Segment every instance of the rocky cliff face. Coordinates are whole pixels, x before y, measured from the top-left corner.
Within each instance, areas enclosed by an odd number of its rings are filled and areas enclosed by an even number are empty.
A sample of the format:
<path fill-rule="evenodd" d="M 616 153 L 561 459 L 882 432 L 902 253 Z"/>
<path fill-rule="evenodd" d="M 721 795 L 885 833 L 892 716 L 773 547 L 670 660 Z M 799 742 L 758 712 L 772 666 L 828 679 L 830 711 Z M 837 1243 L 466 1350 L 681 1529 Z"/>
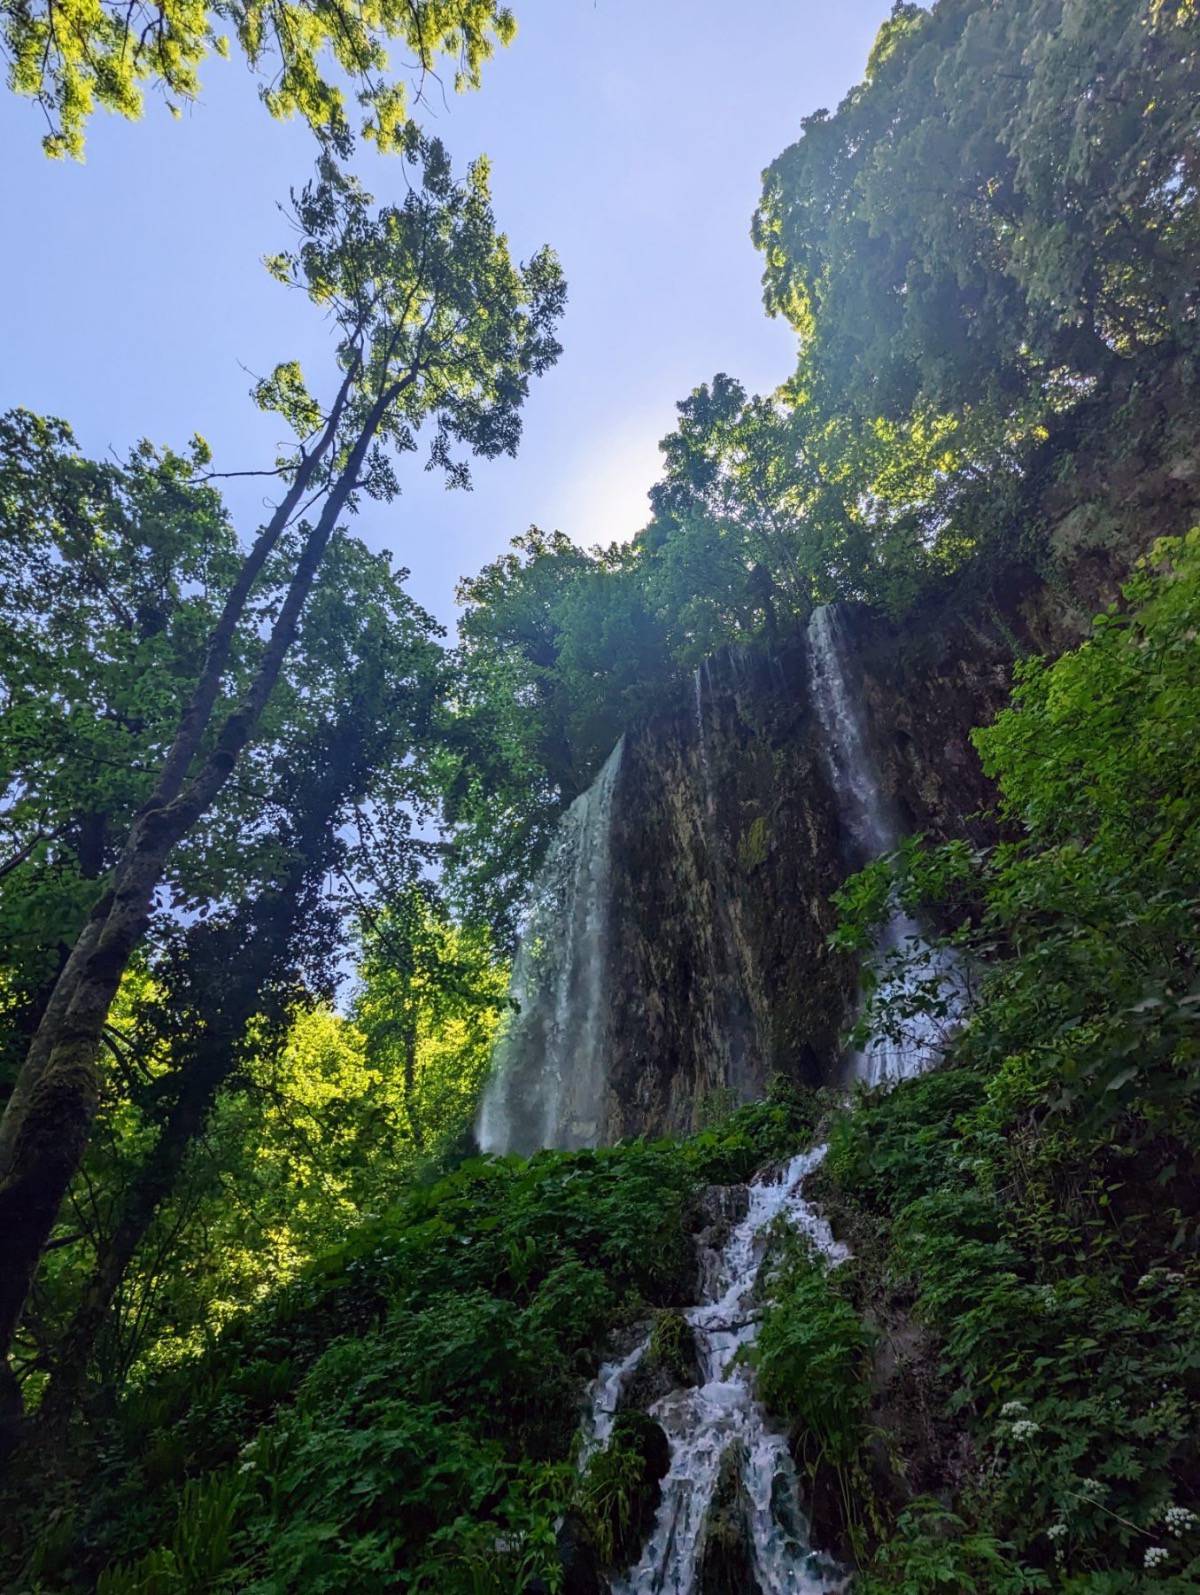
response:
<path fill-rule="evenodd" d="M 824 734 L 812 700 L 807 639 L 801 632 L 754 648 L 727 648 L 705 663 L 662 714 L 628 732 L 617 760 L 604 831 L 569 859 L 574 902 L 584 880 L 596 901 L 590 926 L 605 949 L 603 977 L 585 1027 L 567 980 L 537 999 L 553 1044 L 521 1044 L 521 1101 L 556 1101 L 585 1053 L 600 1091 L 599 1107 L 573 1119 L 555 1144 L 578 1145 L 630 1135 L 687 1132 L 703 1122 L 706 1104 L 759 1097 L 774 1073 L 812 1085 L 839 1080 L 840 1036 L 856 1001 L 857 970 L 826 946 L 834 922 L 829 897 L 858 862 L 830 783 Z M 1008 701 L 1014 661 L 1024 654 L 1055 653 L 1078 642 L 1095 610 L 1112 598 L 1132 560 L 1155 536 L 1187 529 L 1200 506 L 1200 462 L 1178 425 L 1177 377 L 1171 376 L 1097 420 L 1082 412 L 1019 482 L 994 486 L 992 538 L 1000 499 L 1012 528 L 1007 562 L 996 552 L 925 595 L 901 622 L 862 606 L 840 605 L 836 628 L 844 644 L 846 685 L 894 833 L 993 841 L 992 793 L 969 737 Z M 593 966 L 562 929 L 563 967 Z M 506 1133 L 495 1148 L 532 1149 L 519 1140 Z M 1021 562 L 1024 547 L 1035 551 L 1037 565 Z"/>
<path fill-rule="evenodd" d="M 822 731 L 811 699 L 808 642 L 801 633 L 771 647 L 726 649 L 707 662 L 671 710 L 629 734 L 612 812 L 605 1138 L 690 1131 L 703 1120 L 706 1102 L 756 1098 L 776 1073 L 809 1085 L 840 1081 L 839 1042 L 856 1001 L 857 969 L 826 945 L 835 921 L 829 898 L 856 862 L 828 777 Z M 963 604 L 960 594 L 931 602 L 899 624 L 863 606 L 841 606 L 840 624 L 849 641 L 850 689 L 861 710 L 879 780 L 903 834 L 993 840 L 992 790 L 969 738 L 973 727 L 989 722 L 1008 700 L 1014 660 L 1025 653 L 1052 652 L 1077 640 L 1089 610 L 1067 603 L 1031 573 L 1010 569 L 1002 588 Z"/>
<path fill-rule="evenodd" d="M 702 668 L 671 714 L 656 719 L 628 738 L 614 813 L 608 1135 L 689 1130 L 716 1092 L 744 1100 L 760 1094 L 773 1071 L 816 1083 L 826 1076 L 837 1047 L 837 1029 L 854 987 L 854 970 L 824 946 L 833 922 L 827 899 L 841 877 L 837 823 L 808 701 L 803 643 L 800 638 L 774 652 L 727 649 Z"/>
<path fill-rule="evenodd" d="M 838 1079 L 839 1037 L 851 1014 L 858 978 L 852 961 L 829 950 L 826 941 L 835 921 L 829 900 L 851 866 L 810 697 L 807 644 L 799 634 L 771 649 L 726 649 L 708 662 L 674 708 L 629 736 L 613 808 L 607 1140 L 630 1134 L 688 1131 L 703 1118 L 705 1101 L 758 1097 L 774 1073 L 809 1085 Z M 953 627 L 932 643 L 863 609 L 848 608 L 843 616 L 854 642 L 860 694 L 883 783 L 906 829 L 942 836 L 987 833 L 987 821 L 973 818 L 990 800 L 989 786 L 969 739 L 970 729 L 991 717 L 1007 698 L 1014 647 L 1009 622 Z"/>

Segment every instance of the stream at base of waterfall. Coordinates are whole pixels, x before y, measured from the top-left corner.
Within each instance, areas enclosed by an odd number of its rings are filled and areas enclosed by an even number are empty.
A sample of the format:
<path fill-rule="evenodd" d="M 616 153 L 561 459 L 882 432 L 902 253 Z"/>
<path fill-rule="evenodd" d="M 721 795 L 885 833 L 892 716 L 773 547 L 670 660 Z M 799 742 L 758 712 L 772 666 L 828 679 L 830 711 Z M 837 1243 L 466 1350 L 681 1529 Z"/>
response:
<path fill-rule="evenodd" d="M 825 1155 L 821 1146 L 759 1176 L 748 1188 L 748 1208 L 720 1251 L 704 1260 L 705 1300 L 684 1313 L 696 1336 L 703 1377 L 701 1385 L 671 1391 L 649 1409 L 669 1438 L 670 1462 L 654 1527 L 636 1566 L 611 1584 L 612 1595 L 693 1595 L 704 1551 L 704 1531 L 726 1457 L 734 1447 L 746 1504 L 751 1556 L 760 1595 L 820 1595 L 845 1588 L 845 1574 L 810 1546 L 797 1475 L 785 1436 L 772 1428 L 754 1396 L 752 1371 L 738 1355 L 756 1339 L 758 1315 L 755 1288 L 771 1228 L 779 1219 L 801 1233 L 832 1267 L 848 1255 L 803 1195 L 803 1182 Z M 603 1367 L 593 1385 L 585 1434 L 585 1456 L 609 1440 L 623 1391 L 647 1350 L 648 1336 L 632 1353 Z"/>

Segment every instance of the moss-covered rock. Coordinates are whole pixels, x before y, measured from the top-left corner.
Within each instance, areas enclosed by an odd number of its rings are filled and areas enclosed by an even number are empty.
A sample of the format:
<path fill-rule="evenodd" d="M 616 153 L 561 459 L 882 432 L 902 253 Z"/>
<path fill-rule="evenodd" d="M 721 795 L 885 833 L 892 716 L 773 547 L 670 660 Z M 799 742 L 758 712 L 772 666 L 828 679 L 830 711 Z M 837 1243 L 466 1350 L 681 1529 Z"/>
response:
<path fill-rule="evenodd" d="M 634 1564 L 653 1525 L 661 1498 L 661 1481 L 670 1467 L 670 1446 L 663 1428 L 643 1412 L 628 1410 L 618 1414 L 608 1445 L 591 1457 L 582 1480 L 580 1496 L 583 1523 L 601 1566 L 620 1571 Z"/>
<path fill-rule="evenodd" d="M 739 1440 L 728 1446 L 722 1457 L 717 1482 L 703 1529 L 703 1542 L 696 1595 L 759 1595 L 760 1586 L 755 1576 L 749 1500 L 743 1481 L 745 1451 Z"/>

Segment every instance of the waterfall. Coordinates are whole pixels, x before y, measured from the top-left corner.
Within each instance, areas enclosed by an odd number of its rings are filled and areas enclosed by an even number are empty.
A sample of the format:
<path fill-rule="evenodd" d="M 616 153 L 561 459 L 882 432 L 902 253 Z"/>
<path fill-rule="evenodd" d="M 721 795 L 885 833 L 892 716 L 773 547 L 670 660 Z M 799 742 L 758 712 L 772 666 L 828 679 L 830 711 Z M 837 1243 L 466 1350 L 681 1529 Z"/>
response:
<path fill-rule="evenodd" d="M 606 1025 L 613 799 L 621 766 L 622 738 L 591 787 L 571 804 L 560 822 L 526 904 L 510 989 L 514 1009 L 502 1023 L 477 1121 L 477 1137 L 484 1152 L 529 1154 L 544 1147 L 575 1148 L 597 1145 L 601 1132 L 608 1065 Z"/>
<path fill-rule="evenodd" d="M 895 848 L 901 840 L 900 823 L 880 784 L 860 705 L 851 689 L 847 673 L 848 641 L 840 605 L 819 606 L 812 614 L 808 630 L 810 681 L 813 702 L 824 733 L 824 748 L 841 819 L 849 839 L 853 865 L 860 867 Z M 907 969 L 902 975 L 883 970 L 878 996 L 881 1003 L 894 1005 L 900 1013 L 911 1010 L 916 993 L 932 984 L 938 988 L 948 1012 L 939 1020 L 921 1011 L 908 1014 L 903 1045 L 877 1040 L 849 1059 L 856 1076 L 872 1085 L 917 1074 L 940 1055 L 948 1031 L 962 1012 L 962 969 L 951 951 L 932 947 L 917 923 L 897 903 L 877 939 L 874 957 L 880 967 L 888 953 L 904 949 L 909 955 Z"/>
<path fill-rule="evenodd" d="M 755 1288 L 769 1233 L 779 1220 L 797 1229 L 832 1266 L 847 1256 L 824 1220 L 803 1198 L 802 1183 L 825 1154 L 819 1147 L 761 1175 L 749 1188 L 748 1210 L 714 1260 L 704 1300 L 684 1313 L 697 1338 L 703 1381 L 699 1386 L 673 1390 L 650 1407 L 650 1414 L 666 1431 L 670 1447 L 670 1463 L 653 1529 L 636 1566 L 611 1584 L 612 1595 L 694 1595 L 703 1561 L 706 1525 L 724 1462 L 731 1457 L 739 1471 L 758 1595 L 816 1595 L 843 1589 L 846 1580 L 830 1560 L 811 1548 L 796 1471 L 785 1436 L 771 1428 L 753 1393 L 753 1372 L 737 1354 L 754 1342 L 757 1331 Z M 647 1339 L 626 1356 L 602 1367 L 591 1391 L 591 1417 L 585 1428 L 585 1455 L 608 1439 L 622 1390 L 647 1350 Z"/>
<path fill-rule="evenodd" d="M 704 705 L 707 670 L 707 662 L 703 662 L 695 668 L 693 679 L 694 713 L 701 780 L 701 794 L 702 812 L 706 820 L 711 819 L 715 806 L 715 796 L 710 762 Z"/>

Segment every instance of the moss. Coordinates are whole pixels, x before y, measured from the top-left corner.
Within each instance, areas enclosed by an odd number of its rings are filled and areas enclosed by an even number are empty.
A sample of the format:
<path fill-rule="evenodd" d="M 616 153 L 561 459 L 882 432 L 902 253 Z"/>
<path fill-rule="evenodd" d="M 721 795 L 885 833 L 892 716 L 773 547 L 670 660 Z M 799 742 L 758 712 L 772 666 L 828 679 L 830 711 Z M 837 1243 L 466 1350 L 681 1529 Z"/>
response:
<path fill-rule="evenodd" d="M 769 829 L 765 817 L 760 815 L 754 819 L 738 844 L 738 864 L 743 873 L 747 875 L 752 873 L 766 862 L 770 843 Z"/>
<path fill-rule="evenodd" d="M 696 1348 L 694 1331 L 679 1312 L 669 1309 L 656 1313 L 646 1355 L 646 1362 L 651 1367 L 666 1370 L 679 1384 L 693 1384 L 696 1380 Z"/>

